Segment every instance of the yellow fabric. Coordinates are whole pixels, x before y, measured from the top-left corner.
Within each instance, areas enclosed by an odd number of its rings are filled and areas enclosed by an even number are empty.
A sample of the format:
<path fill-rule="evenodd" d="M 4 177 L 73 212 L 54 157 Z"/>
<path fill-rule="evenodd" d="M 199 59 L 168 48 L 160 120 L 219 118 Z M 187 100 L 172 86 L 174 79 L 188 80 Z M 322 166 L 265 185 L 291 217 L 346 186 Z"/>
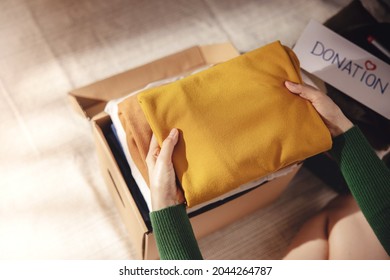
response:
<path fill-rule="evenodd" d="M 180 138 L 173 155 L 174 168 L 184 191 L 188 206 L 191 207 L 219 196 L 243 184 L 266 175 L 284 167 L 331 148 L 331 137 L 322 120 L 310 103 L 300 97 L 288 92 L 284 85 L 285 80 L 301 82 L 299 63 L 294 53 L 277 41 L 201 72 L 167 85 L 142 92 L 137 96 L 143 111 L 159 143 L 168 135 L 171 128 L 179 128 Z"/>

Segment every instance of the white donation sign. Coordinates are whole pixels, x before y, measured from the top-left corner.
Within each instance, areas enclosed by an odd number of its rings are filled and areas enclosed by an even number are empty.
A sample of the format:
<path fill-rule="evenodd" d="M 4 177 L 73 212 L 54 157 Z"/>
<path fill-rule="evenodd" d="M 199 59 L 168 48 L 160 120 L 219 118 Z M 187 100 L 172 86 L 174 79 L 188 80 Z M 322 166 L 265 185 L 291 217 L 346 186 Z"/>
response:
<path fill-rule="evenodd" d="M 317 22 L 312 20 L 309 23 L 299 39 L 293 49 L 299 59 L 301 64 L 301 68 L 316 76 L 390 120 L 390 66 L 386 63 Z"/>

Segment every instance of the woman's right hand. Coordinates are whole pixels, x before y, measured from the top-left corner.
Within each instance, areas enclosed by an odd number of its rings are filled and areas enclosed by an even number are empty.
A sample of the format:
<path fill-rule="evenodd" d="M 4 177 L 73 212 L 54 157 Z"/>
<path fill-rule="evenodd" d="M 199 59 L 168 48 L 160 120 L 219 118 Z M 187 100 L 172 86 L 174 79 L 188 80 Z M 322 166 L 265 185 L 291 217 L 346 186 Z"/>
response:
<path fill-rule="evenodd" d="M 335 137 L 345 132 L 351 128 L 353 124 L 342 112 L 340 108 L 324 93 L 308 85 L 302 84 L 297 84 L 286 80 L 285 85 L 289 91 L 311 102 L 314 107 L 322 118 L 325 124 L 328 128 L 332 136 Z"/>

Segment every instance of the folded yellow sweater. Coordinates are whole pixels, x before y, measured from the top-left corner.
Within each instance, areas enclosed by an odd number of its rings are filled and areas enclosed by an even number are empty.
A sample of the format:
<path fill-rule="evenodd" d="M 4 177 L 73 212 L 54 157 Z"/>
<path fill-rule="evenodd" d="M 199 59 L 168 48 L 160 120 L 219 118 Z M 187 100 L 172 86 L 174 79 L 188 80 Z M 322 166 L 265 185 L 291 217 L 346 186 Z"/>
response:
<path fill-rule="evenodd" d="M 289 92 L 284 85 L 284 80 L 301 83 L 298 59 L 290 49 L 283 46 L 277 41 L 228 61 L 170 84 L 144 91 L 138 95 L 138 101 L 160 145 L 172 128 L 179 128 L 180 138 L 173 155 L 173 162 L 176 173 L 184 191 L 187 205 L 191 207 L 219 196 L 243 184 L 261 177 L 294 163 L 331 148 L 331 138 L 328 130 L 318 114 L 309 102 Z"/>

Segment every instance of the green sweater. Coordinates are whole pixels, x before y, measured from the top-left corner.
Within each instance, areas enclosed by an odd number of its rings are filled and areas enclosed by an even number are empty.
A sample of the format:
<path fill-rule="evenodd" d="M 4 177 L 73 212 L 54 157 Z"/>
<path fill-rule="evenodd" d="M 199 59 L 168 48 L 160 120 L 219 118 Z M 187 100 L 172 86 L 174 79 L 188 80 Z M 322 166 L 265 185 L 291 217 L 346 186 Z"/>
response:
<path fill-rule="evenodd" d="M 353 127 L 345 133 L 335 138 L 332 147 L 331 153 L 339 165 L 343 175 L 352 193 L 373 230 L 388 254 L 390 255 L 390 171 L 385 165 L 377 156 L 361 132 L 357 127 Z M 150 216 L 161 260 L 162 259 L 203 259 L 186 212 L 185 205 L 181 205 L 169 207 L 155 212 L 151 212 Z"/>

